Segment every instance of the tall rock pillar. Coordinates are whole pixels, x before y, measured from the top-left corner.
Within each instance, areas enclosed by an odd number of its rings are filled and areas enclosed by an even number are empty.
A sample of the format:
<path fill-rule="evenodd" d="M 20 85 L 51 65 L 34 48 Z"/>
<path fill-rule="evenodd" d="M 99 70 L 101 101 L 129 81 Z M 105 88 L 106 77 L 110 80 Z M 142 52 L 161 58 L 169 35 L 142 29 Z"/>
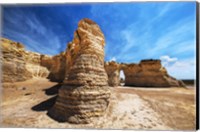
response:
<path fill-rule="evenodd" d="M 64 83 L 60 90 L 59 89 L 58 97 L 54 106 L 50 109 L 48 114 L 55 119 L 59 121 L 67 121 L 73 123 L 90 123 L 92 118 L 100 116 L 104 114 L 109 103 L 110 91 L 108 87 L 108 78 L 104 68 L 104 48 L 105 44 L 104 40 L 104 36 L 98 25 L 94 22 L 88 19 L 84 19 L 79 22 L 78 27 L 74 34 L 74 39 L 70 44 L 67 49 L 67 54 L 69 59 L 67 59 L 67 64 L 71 64 L 67 68 L 66 79 L 65 77 Z"/>

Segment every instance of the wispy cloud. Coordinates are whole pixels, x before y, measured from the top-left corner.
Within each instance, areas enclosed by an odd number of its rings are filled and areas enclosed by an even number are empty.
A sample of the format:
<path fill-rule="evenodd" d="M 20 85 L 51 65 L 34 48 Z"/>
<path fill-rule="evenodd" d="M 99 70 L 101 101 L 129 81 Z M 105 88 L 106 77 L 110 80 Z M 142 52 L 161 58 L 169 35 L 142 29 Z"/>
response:
<path fill-rule="evenodd" d="M 57 54 L 62 51 L 64 51 L 67 43 L 62 39 L 61 38 L 62 36 L 54 30 L 55 26 L 50 21 L 48 25 L 44 23 L 43 19 L 39 18 L 40 17 L 34 13 L 36 12 L 29 12 L 29 9 L 27 12 L 21 8 L 12 9 L 12 7 L 10 10 L 6 8 L 3 15 L 3 37 L 5 37 L 14 40 L 12 41 L 17 41 L 22 43 L 25 44 L 26 49 L 31 51 L 38 52 L 44 54 L 53 55 Z M 49 19 L 47 15 L 45 19 Z"/>
<path fill-rule="evenodd" d="M 175 53 L 177 48 L 182 49 L 180 48 L 184 48 L 182 44 L 180 47 L 180 44 L 184 43 L 182 42 L 188 41 L 192 42 L 190 46 L 193 48 L 194 48 L 195 40 L 195 23 L 193 19 L 189 18 L 187 18 L 175 24 L 170 27 L 166 28 L 166 34 L 163 35 L 158 38 L 155 44 L 153 49 L 149 51 L 153 53 L 150 54 L 156 54 L 156 52 L 172 48 L 177 47 L 174 50 Z"/>

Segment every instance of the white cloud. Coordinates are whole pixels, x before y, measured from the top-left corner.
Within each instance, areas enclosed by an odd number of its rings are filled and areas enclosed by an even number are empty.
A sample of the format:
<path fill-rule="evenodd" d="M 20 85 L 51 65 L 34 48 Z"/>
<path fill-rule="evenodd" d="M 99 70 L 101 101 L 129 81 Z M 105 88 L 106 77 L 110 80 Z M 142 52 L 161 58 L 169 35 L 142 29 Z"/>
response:
<path fill-rule="evenodd" d="M 116 61 L 116 59 L 117 58 L 113 57 L 109 60 L 112 61 Z"/>
<path fill-rule="evenodd" d="M 169 74 L 170 75 L 178 79 L 195 79 L 196 67 L 196 63 L 194 59 L 192 58 L 182 60 L 178 60 L 178 58 L 167 56 L 169 55 L 165 55 L 160 57 L 162 64 L 167 70 Z"/>
<path fill-rule="evenodd" d="M 182 60 L 178 60 L 177 58 L 173 58 L 169 56 L 165 55 L 166 56 L 161 56 L 160 59 L 162 60 L 162 64 L 167 70 L 169 74 L 170 75 L 177 78 L 178 79 L 195 79 L 196 67 L 196 63 L 194 59 L 193 58 Z"/>
<path fill-rule="evenodd" d="M 178 59 L 174 57 L 174 58 L 171 57 L 167 55 L 163 55 L 165 56 L 161 56 L 160 58 L 162 62 L 163 65 L 166 66 L 167 66 L 172 63 L 175 63 Z"/>

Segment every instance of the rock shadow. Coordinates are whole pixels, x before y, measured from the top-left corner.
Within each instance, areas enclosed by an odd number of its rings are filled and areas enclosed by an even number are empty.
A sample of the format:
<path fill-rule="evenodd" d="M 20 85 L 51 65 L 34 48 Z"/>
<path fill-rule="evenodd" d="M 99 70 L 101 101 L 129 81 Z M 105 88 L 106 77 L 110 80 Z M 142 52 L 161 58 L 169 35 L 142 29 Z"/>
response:
<path fill-rule="evenodd" d="M 35 111 L 44 111 L 49 110 L 52 106 L 53 108 L 53 106 L 55 103 L 57 96 L 57 95 L 53 97 L 38 104 L 32 107 L 31 109 Z"/>
<path fill-rule="evenodd" d="M 53 95 L 58 94 L 58 91 L 62 85 L 60 84 L 56 84 L 58 85 L 55 85 L 49 88 L 42 90 L 46 92 L 44 93 L 47 95 Z"/>

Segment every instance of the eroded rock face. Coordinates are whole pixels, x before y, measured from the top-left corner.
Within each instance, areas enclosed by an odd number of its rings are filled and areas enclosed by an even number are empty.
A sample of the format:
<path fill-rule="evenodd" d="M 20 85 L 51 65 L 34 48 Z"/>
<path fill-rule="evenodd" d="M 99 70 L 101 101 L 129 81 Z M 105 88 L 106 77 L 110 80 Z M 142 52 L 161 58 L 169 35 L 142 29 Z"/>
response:
<path fill-rule="evenodd" d="M 30 72 L 26 69 L 25 57 L 24 56 L 25 50 L 24 52 L 24 47 L 22 44 L 15 42 L 11 41 L 7 39 L 2 38 L 1 41 L 1 46 L 2 54 L 1 58 L 2 70 L 2 82 L 11 82 L 24 81 L 31 78 L 32 77 Z"/>
<path fill-rule="evenodd" d="M 124 64 L 123 68 L 125 76 L 125 85 L 130 86 L 155 87 L 173 87 L 171 86 L 177 87 L 184 86 L 183 82 L 176 79 L 168 75 L 168 74 L 165 68 L 163 66 L 162 68 L 161 61 L 159 60 L 143 60 L 138 64 Z"/>
<path fill-rule="evenodd" d="M 105 65 L 105 69 L 107 73 L 108 77 L 108 82 L 109 86 L 116 86 L 120 85 L 120 71 L 121 67 L 120 64 L 117 63 L 113 61 L 109 62 L 106 62 Z"/>
<path fill-rule="evenodd" d="M 3 38 L 1 38 L 1 43 L 2 55 L 1 59 L 2 63 L 3 79 L 3 82 L 13 82 L 24 81 L 30 79 L 34 77 L 47 77 L 49 73 L 49 72 L 46 67 L 44 67 L 40 65 L 41 61 L 40 59 L 41 55 L 37 53 L 25 51 L 23 44 L 16 42 Z"/>
<path fill-rule="evenodd" d="M 67 54 L 67 72 L 64 84 L 59 91 L 58 97 L 55 104 L 52 109 L 49 110 L 48 114 L 55 119 L 61 121 L 67 121 L 73 123 L 90 123 L 92 118 L 100 116 L 104 114 L 109 103 L 110 92 L 108 86 L 107 82 L 108 78 L 104 68 L 104 47 L 105 43 L 104 40 L 104 36 L 100 29 L 98 25 L 92 21 L 88 19 L 83 19 L 78 23 L 78 28 L 75 32 L 73 40 L 68 47 Z"/>
<path fill-rule="evenodd" d="M 39 53 L 29 52 L 25 51 L 24 56 L 26 65 L 25 68 L 30 72 L 32 77 L 39 77 L 46 78 L 49 74 L 49 70 L 45 67 L 40 65 L 41 61 L 41 55 Z"/>
<path fill-rule="evenodd" d="M 46 78 L 50 79 L 50 81 L 62 82 L 64 80 L 65 74 L 62 73 L 65 73 L 66 61 L 66 53 L 64 52 L 54 56 L 42 55 L 38 53 L 27 51 L 25 49 L 23 45 L 23 44 L 9 40 L 10 39 L 1 38 L 1 45 L 2 53 L 1 60 L 3 75 L 3 82 L 13 82 L 24 81 L 30 79 L 34 77 L 39 77 Z"/>
<path fill-rule="evenodd" d="M 61 82 L 63 81 L 65 77 L 66 63 L 66 53 L 64 52 L 62 52 L 59 54 L 51 57 L 44 55 L 41 56 L 41 65 L 47 68 L 50 72 L 47 78 L 51 80 L 49 81 Z"/>

